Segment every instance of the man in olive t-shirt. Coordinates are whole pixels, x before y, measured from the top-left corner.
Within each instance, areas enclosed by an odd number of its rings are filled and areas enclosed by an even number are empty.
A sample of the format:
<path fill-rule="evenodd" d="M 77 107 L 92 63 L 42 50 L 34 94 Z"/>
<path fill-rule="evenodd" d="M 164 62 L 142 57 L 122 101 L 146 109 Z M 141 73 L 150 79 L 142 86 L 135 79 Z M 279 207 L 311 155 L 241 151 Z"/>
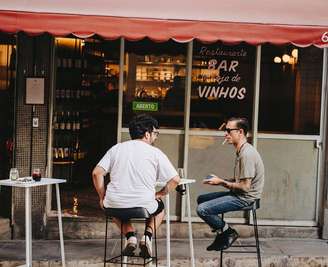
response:
<path fill-rule="evenodd" d="M 220 178 L 215 175 L 211 175 L 209 179 L 204 179 L 204 184 L 213 185 L 220 185 L 230 190 L 226 192 L 216 192 L 200 195 L 197 200 L 198 204 L 197 213 L 211 228 L 217 231 L 217 235 L 213 243 L 206 250 L 221 250 L 229 248 L 238 237 L 238 233 L 224 222 L 218 214 L 239 210 L 253 203 L 256 199 L 260 199 L 263 190 L 264 182 L 264 166 L 261 158 L 258 152 L 251 144 L 247 143 L 247 134 L 249 127 L 247 119 L 243 118 L 230 118 L 227 122 L 225 130 L 225 139 L 229 144 L 233 144 L 236 150 L 236 156 L 234 170 L 234 176 L 232 180 L 227 180 Z"/>

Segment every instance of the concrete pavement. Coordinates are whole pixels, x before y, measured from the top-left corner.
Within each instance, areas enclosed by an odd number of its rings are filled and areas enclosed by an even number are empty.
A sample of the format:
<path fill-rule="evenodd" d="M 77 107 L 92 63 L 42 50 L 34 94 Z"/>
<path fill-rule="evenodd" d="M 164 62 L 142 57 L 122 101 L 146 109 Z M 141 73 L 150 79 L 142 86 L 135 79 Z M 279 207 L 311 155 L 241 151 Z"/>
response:
<path fill-rule="evenodd" d="M 314 239 L 266 238 L 261 240 L 262 262 L 262 267 L 321 267 L 328 266 L 328 244 L 326 240 Z M 99 267 L 103 266 L 103 260 L 104 240 L 65 240 L 66 262 L 66 267 Z M 54 267 L 61 266 L 59 241 L 53 240 L 37 240 L 33 242 L 33 267 Z M 2 240 L 0 243 L 0 267 L 13 267 L 24 263 L 25 255 L 25 242 L 22 240 Z M 206 251 L 206 247 L 213 239 L 195 239 L 194 243 L 196 262 L 196 267 L 210 267 L 219 266 L 220 255 L 219 252 L 210 252 Z M 172 239 L 171 246 L 171 267 L 191 266 L 189 255 L 189 244 L 187 239 Z M 225 254 L 224 259 L 224 266 L 235 267 L 244 267 L 257 266 L 256 254 L 247 254 L 235 253 L 233 254 Z M 166 247 L 165 239 L 159 239 L 159 250 L 160 266 L 166 266 Z M 109 241 L 109 251 L 113 254 L 117 252 L 120 245 L 118 239 Z M 238 239 L 237 242 L 243 244 L 253 242 L 253 238 L 247 239 Z M 106 266 L 117 266 L 119 265 L 108 265 Z"/>

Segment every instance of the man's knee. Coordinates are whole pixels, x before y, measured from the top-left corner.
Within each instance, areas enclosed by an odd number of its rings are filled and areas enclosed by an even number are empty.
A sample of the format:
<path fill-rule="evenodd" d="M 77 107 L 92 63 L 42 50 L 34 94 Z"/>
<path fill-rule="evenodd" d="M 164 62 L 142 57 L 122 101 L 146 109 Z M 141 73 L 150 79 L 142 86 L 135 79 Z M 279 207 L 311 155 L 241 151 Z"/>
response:
<path fill-rule="evenodd" d="M 196 211 L 198 215 L 198 216 L 202 217 L 207 215 L 207 211 L 205 206 L 201 204 L 200 203 L 197 207 Z"/>
<path fill-rule="evenodd" d="M 197 197 L 197 204 L 203 203 L 202 202 L 202 196 L 201 195 Z"/>

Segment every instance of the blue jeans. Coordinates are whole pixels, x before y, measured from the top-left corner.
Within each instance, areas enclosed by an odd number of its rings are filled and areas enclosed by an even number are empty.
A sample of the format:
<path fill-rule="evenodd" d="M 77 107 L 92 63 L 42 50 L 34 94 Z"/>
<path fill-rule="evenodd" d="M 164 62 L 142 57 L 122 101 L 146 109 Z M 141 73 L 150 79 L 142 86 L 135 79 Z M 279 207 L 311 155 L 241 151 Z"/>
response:
<path fill-rule="evenodd" d="M 224 228 L 225 222 L 217 215 L 224 213 L 232 211 L 237 211 L 244 207 L 250 205 L 247 201 L 240 199 L 237 195 L 233 193 L 228 191 L 229 192 L 216 192 L 204 194 L 200 195 L 197 199 L 198 206 L 197 211 L 198 216 L 204 220 L 210 227 L 216 230 Z"/>

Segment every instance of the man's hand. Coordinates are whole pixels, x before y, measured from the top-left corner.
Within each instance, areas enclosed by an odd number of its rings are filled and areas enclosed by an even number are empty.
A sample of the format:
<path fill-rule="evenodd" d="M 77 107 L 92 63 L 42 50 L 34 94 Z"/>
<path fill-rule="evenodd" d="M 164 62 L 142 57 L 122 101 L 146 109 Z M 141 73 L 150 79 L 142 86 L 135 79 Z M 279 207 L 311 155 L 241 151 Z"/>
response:
<path fill-rule="evenodd" d="M 105 195 L 105 191 L 104 180 L 105 171 L 102 167 L 96 166 L 93 171 L 92 174 L 92 175 L 94 186 L 98 194 L 99 198 L 99 204 L 102 209 L 104 209 L 103 204 L 103 200 Z"/>
<path fill-rule="evenodd" d="M 221 185 L 225 184 L 225 180 L 216 176 L 211 177 L 213 178 L 203 180 L 204 185 L 205 184 L 214 185 Z"/>
<path fill-rule="evenodd" d="M 159 191 L 157 193 L 156 191 L 155 198 L 156 199 L 161 199 L 166 195 L 162 193 L 164 192 Z"/>
<path fill-rule="evenodd" d="M 177 175 L 169 180 L 165 186 L 159 191 L 155 193 L 155 197 L 156 199 L 161 198 L 168 194 L 176 188 L 180 181 L 180 177 Z"/>

